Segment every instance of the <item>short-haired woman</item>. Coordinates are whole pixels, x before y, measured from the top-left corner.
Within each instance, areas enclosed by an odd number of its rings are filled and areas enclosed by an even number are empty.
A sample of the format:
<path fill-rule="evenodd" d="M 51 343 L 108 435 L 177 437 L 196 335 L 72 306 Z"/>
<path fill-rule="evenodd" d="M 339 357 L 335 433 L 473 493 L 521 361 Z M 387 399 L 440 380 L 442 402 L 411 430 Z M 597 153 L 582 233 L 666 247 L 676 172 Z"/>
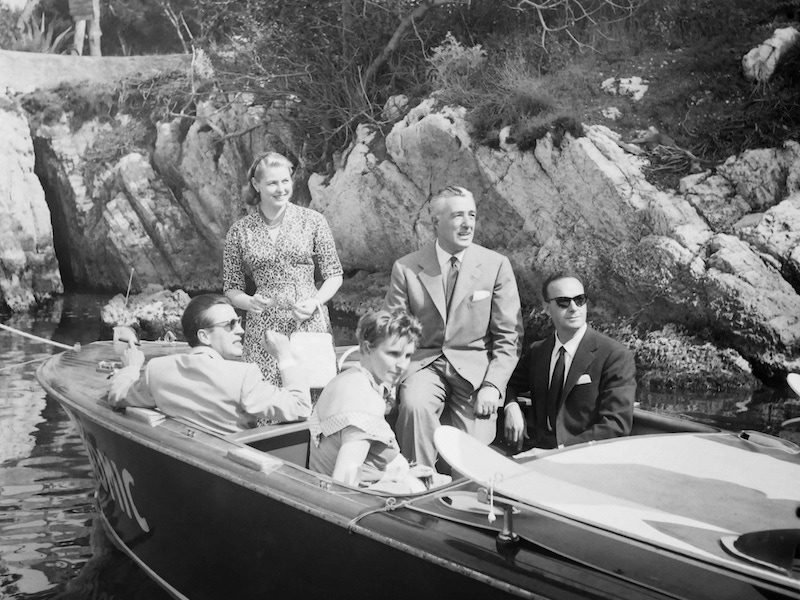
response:
<path fill-rule="evenodd" d="M 349 485 L 368 484 L 372 482 L 399 482 L 400 489 L 389 484 L 387 490 L 412 492 L 425 490 L 424 485 L 413 475 L 426 476 L 431 473 L 416 470 L 409 473 L 409 464 L 400 453 L 395 435 L 385 417 L 394 410 L 395 387 L 405 372 L 421 335 L 421 327 L 417 319 L 404 311 L 392 312 L 382 310 L 364 315 L 359 321 L 356 334 L 360 352 L 360 364 L 337 375 L 324 389 L 313 411 L 309 422 L 312 439 L 309 465 L 312 470 L 331 476 L 336 480 Z"/>

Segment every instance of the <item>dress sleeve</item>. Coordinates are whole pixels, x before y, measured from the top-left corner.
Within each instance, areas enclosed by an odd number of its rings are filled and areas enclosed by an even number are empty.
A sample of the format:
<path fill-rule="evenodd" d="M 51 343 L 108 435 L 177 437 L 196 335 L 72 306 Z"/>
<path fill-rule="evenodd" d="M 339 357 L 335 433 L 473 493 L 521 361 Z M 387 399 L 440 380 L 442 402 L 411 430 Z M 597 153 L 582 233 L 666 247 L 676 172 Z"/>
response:
<path fill-rule="evenodd" d="M 316 225 L 314 231 L 313 249 L 319 269 L 323 279 L 328 279 L 332 277 L 343 275 L 343 270 L 336 250 L 334 238 L 327 222 L 323 216 L 319 214 L 316 220 Z"/>
<path fill-rule="evenodd" d="M 242 242 L 239 223 L 237 221 L 229 230 L 226 237 L 223 264 L 223 293 L 232 290 L 245 290 L 245 271 Z"/>

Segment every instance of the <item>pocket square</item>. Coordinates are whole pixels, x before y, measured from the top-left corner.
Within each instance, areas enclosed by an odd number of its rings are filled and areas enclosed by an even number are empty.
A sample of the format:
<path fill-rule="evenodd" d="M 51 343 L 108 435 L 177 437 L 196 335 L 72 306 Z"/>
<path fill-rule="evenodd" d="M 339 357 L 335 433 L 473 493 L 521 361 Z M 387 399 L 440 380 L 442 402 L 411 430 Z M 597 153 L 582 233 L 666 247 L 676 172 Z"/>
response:
<path fill-rule="evenodd" d="M 477 290 L 473 292 L 472 301 L 475 302 L 483 300 L 488 298 L 491 296 L 491 292 L 487 290 Z"/>
<path fill-rule="evenodd" d="M 582 374 L 578 379 L 575 385 L 579 385 L 591 383 L 591 377 L 587 374 Z"/>

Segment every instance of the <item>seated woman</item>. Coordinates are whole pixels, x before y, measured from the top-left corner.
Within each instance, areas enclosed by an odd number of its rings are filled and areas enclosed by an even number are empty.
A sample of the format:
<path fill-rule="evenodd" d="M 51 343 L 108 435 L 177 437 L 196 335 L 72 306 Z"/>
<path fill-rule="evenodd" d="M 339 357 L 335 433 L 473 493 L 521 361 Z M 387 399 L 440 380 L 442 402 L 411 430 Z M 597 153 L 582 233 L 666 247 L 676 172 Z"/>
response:
<path fill-rule="evenodd" d="M 339 374 L 324 388 L 314 409 L 309 424 L 312 438 L 309 465 L 312 470 L 331 476 L 336 480 L 351 485 L 373 482 L 379 483 L 373 488 L 396 492 L 410 492 L 423 491 L 426 487 L 416 478 L 430 475 L 418 469 L 410 470 L 408 462 L 400 453 L 394 433 L 385 418 L 394 408 L 394 388 L 408 367 L 411 356 L 421 335 L 421 326 L 416 318 L 405 312 L 378 311 L 364 315 L 359 321 L 356 334 L 360 352 L 360 365 Z"/>

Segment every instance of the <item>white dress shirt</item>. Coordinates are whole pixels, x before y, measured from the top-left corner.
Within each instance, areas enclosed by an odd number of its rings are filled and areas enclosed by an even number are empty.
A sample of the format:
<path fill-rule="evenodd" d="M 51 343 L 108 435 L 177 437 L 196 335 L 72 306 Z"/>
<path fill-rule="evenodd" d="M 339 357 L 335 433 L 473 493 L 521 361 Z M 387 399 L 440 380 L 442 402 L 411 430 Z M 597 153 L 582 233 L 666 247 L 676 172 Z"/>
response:
<path fill-rule="evenodd" d="M 570 340 L 566 343 L 562 343 L 556 334 L 553 351 L 551 355 L 548 382 L 552 377 L 559 351 L 562 346 L 565 348 L 564 363 L 564 380 L 561 385 L 565 382 L 578 347 L 588 328 L 588 324 L 584 324 Z"/>

